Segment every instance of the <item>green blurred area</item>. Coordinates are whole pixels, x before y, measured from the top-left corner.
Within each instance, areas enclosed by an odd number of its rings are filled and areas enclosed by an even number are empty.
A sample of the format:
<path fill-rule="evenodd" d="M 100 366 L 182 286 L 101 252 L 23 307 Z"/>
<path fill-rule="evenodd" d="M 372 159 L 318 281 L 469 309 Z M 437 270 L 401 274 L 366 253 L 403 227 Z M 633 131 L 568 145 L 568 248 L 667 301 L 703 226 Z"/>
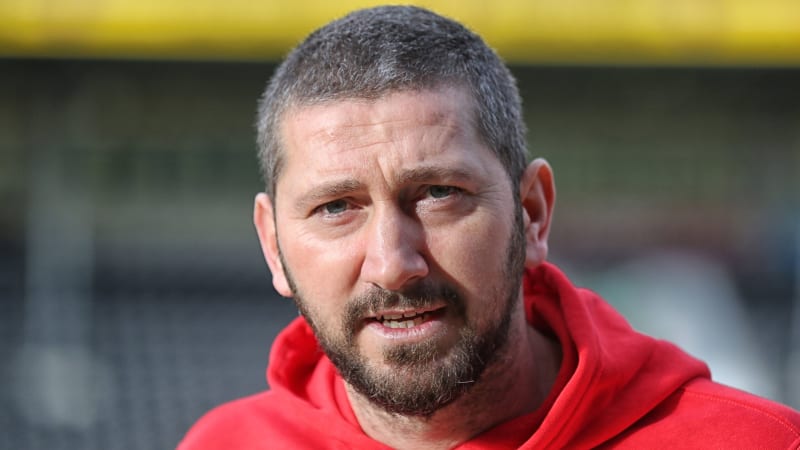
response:
<path fill-rule="evenodd" d="M 531 155 L 545 156 L 555 168 L 558 199 L 552 249 L 557 254 L 576 255 L 635 251 L 637 246 L 686 244 L 701 246 L 741 265 L 749 265 L 744 256 L 763 253 L 768 235 L 794 225 L 800 202 L 800 73 L 789 69 L 732 69 L 545 67 L 520 66 L 515 68 L 525 103 Z M 153 222 L 136 208 L 174 208 L 183 215 L 198 215 L 189 230 L 176 217 L 174 240 L 214 236 L 212 240 L 251 239 L 249 225 L 232 225 L 249 217 L 222 218 L 235 206 L 248 205 L 260 185 L 254 155 L 253 120 L 256 100 L 273 67 L 268 64 L 135 62 L 51 60 L 0 60 L 0 194 L 3 198 L 0 219 L 5 240 L 19 240 L 23 233 L 29 189 L 44 162 L 57 168 L 63 188 L 88 192 L 94 204 L 95 226 L 101 232 L 129 226 L 134 233 L 166 232 L 164 223 Z"/>

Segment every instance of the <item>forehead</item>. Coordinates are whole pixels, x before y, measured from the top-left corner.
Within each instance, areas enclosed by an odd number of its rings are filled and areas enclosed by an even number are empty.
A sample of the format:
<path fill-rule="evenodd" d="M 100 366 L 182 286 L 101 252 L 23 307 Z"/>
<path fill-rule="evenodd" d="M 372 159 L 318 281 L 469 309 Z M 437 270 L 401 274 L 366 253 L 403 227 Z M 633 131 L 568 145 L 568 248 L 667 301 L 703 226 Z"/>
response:
<path fill-rule="evenodd" d="M 348 98 L 328 101 L 307 105 L 296 105 L 287 109 L 278 127 L 282 146 L 284 163 L 288 160 L 325 157 L 335 157 L 335 153 L 350 150 L 365 150 L 374 145 L 395 141 L 399 144 L 403 139 L 436 140 L 427 144 L 434 146 L 453 139 L 481 140 L 476 126 L 474 100 L 465 88 L 458 87 L 444 87 L 435 89 L 394 91 L 375 99 Z"/>

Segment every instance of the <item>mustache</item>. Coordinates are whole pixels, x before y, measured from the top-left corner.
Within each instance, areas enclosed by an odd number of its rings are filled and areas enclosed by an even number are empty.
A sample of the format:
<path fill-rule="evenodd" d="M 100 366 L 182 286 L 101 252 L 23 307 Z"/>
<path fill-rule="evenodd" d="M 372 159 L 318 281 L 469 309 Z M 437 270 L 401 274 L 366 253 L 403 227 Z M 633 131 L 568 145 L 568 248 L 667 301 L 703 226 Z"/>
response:
<path fill-rule="evenodd" d="M 423 308 L 433 304 L 444 302 L 446 307 L 454 309 L 456 314 L 463 314 L 465 307 L 464 296 L 457 287 L 450 283 L 444 281 L 430 280 L 426 279 L 412 285 L 400 291 L 393 291 L 375 286 L 353 298 L 346 307 L 344 317 L 344 322 L 349 334 L 363 318 L 371 313 L 384 309 L 399 308 Z"/>

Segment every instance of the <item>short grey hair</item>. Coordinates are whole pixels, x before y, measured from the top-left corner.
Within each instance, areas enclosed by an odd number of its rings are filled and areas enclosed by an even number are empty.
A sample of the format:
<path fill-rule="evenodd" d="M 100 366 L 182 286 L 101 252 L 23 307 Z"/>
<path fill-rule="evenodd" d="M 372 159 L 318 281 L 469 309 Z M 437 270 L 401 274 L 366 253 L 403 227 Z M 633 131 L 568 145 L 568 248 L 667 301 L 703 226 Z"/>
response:
<path fill-rule="evenodd" d="M 392 92 L 433 89 L 448 85 L 465 87 L 473 97 L 479 135 L 502 163 L 516 192 L 526 163 L 525 125 L 522 118 L 521 103 L 515 79 L 501 59 L 480 37 L 457 22 L 421 8 L 412 6 L 383 6 L 353 12 L 313 32 L 292 51 L 276 70 L 259 102 L 256 127 L 259 159 L 267 193 L 275 201 L 275 188 L 284 160 L 280 131 L 283 116 L 291 108 L 347 99 L 377 99 Z"/>

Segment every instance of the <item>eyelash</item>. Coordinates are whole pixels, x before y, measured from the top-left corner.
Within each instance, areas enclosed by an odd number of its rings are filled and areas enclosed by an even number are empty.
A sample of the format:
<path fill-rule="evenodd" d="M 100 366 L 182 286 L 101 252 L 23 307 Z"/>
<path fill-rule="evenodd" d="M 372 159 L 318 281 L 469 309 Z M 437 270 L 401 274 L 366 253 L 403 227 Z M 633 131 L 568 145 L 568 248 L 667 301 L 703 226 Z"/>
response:
<path fill-rule="evenodd" d="M 313 212 L 325 215 L 338 215 L 343 213 L 347 211 L 351 205 L 347 200 L 341 199 L 337 199 L 323 204 L 317 207 Z M 327 207 L 341 202 L 343 204 L 344 210 L 340 212 L 333 212 L 327 211 Z"/>
<path fill-rule="evenodd" d="M 444 185 L 431 185 L 426 187 L 425 192 L 426 196 L 429 196 L 437 200 L 443 200 L 451 197 L 454 195 L 459 194 L 464 191 L 459 188 L 454 186 Z M 444 197 L 436 197 L 432 191 L 435 188 L 447 190 L 447 195 Z"/>

